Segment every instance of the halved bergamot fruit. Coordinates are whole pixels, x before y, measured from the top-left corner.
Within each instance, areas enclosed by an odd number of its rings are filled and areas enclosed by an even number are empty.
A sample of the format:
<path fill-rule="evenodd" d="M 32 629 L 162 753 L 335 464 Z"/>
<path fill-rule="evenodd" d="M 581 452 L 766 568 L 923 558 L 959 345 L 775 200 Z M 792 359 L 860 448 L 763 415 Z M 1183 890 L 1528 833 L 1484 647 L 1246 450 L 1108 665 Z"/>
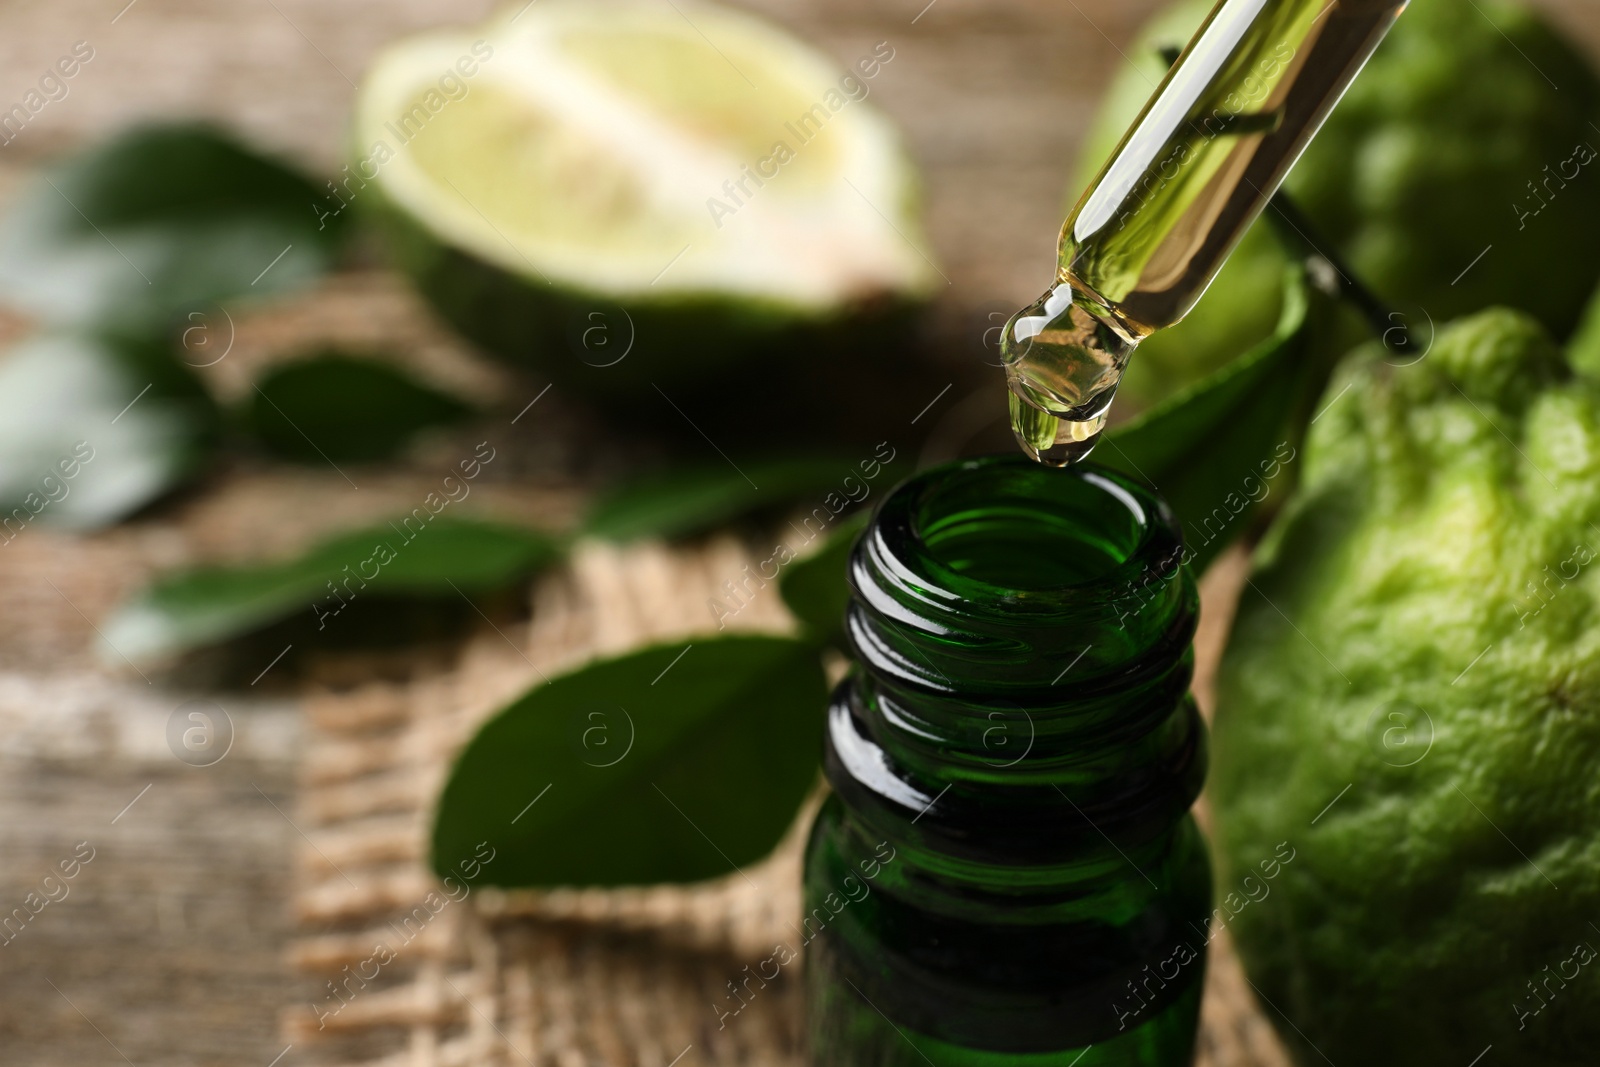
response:
<path fill-rule="evenodd" d="M 537 0 L 474 30 L 435 32 L 396 43 L 376 59 L 360 95 L 356 122 L 357 154 L 342 200 L 382 207 L 393 228 L 396 258 L 450 322 L 485 348 L 564 382 L 610 394 L 727 371 L 763 374 L 785 353 L 834 356 L 839 338 L 879 334 L 873 327 L 926 297 L 936 276 L 917 223 L 914 172 L 889 121 L 864 100 L 894 50 L 883 43 L 845 70 L 766 22 L 705 3 Z"/>

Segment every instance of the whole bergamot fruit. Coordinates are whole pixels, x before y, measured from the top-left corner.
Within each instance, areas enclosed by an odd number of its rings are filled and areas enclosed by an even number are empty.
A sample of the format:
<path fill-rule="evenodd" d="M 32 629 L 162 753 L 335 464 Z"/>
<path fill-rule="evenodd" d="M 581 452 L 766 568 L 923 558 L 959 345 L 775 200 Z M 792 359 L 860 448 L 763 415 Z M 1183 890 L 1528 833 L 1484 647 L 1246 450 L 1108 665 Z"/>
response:
<path fill-rule="evenodd" d="M 1523 313 L 1496 308 L 1450 325 L 1420 362 L 1396 368 L 1371 349 L 1357 351 L 1336 373 L 1303 450 L 1303 481 L 1265 541 L 1241 604 L 1219 678 L 1212 781 L 1222 873 L 1216 924 L 1231 929 L 1251 978 L 1301 1064 L 1469 1065 L 1490 1046 L 1496 1067 L 1593 1064 L 1600 1040 L 1600 600 L 1600 383 L 1574 372 L 1538 322 Z M 1271 883 L 1252 872 L 1289 854 Z"/>
<path fill-rule="evenodd" d="M 1380 297 L 1403 311 L 1416 331 L 1490 305 L 1512 306 L 1530 312 L 1559 338 L 1570 334 L 1600 271 L 1600 130 L 1590 124 L 1600 112 L 1600 83 L 1588 61 L 1539 15 L 1507 0 L 1413 0 L 1294 169 L 1285 186 L 1322 234 Z M 1149 404 L 1220 366 L 1269 333 L 1277 319 L 1283 251 L 1264 218 L 1250 230 L 1213 286 L 1182 325 L 1147 340 L 1132 362 L 1120 394 Z M 1079 175 L 1068 194 L 1074 201 L 1101 167 L 1167 68 L 1160 49 L 1185 45 L 1213 5 L 1210 0 L 1186 0 L 1155 18 L 1129 53 L 1131 61 L 1114 82 L 1080 157 Z"/>

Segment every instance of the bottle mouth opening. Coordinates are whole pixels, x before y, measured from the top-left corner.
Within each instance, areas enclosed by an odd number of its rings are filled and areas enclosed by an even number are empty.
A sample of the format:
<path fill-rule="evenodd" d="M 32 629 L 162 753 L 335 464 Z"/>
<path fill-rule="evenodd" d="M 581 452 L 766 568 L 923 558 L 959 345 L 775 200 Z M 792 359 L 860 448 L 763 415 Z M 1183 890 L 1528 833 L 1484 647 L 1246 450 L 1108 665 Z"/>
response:
<path fill-rule="evenodd" d="M 1091 466 L 1047 468 L 1016 454 L 960 462 L 922 472 L 886 496 L 873 523 L 852 552 L 848 576 L 854 594 L 847 632 L 858 661 L 881 682 L 955 694 L 963 689 L 1030 693 L 1045 705 L 1072 697 L 1056 687 L 1067 669 L 1074 672 L 1074 692 L 1101 676 L 1128 679 L 1127 670 L 1166 669 L 1179 659 L 1192 636 L 1197 604 L 1192 577 L 1182 565 L 1183 546 L 1175 517 L 1155 493 L 1119 473 Z"/>
<path fill-rule="evenodd" d="M 1051 469 L 1018 457 L 992 457 L 942 469 L 935 477 L 919 477 L 906 487 L 908 530 L 935 579 L 949 579 L 949 592 L 960 592 L 963 585 L 998 593 L 1062 593 L 1101 585 L 1128 565 L 1166 522 L 1156 498 L 1115 476 L 1090 468 Z"/>

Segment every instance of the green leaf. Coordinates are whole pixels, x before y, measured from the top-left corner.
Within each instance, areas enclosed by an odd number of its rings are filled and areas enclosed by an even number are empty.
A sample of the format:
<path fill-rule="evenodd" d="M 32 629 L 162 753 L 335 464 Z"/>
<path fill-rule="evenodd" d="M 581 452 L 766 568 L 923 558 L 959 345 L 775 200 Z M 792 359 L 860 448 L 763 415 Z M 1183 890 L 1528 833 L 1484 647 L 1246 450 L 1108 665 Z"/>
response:
<path fill-rule="evenodd" d="M 1568 360 L 1576 371 L 1592 378 L 1600 378 L 1600 290 L 1597 290 L 1589 302 L 1576 332 L 1568 343 Z"/>
<path fill-rule="evenodd" d="M 787 606 L 815 638 L 841 648 L 845 647 L 844 618 L 850 595 L 847 572 L 850 553 L 861 531 L 866 527 L 870 514 L 863 512 L 845 521 L 815 553 L 790 565 L 780 579 L 780 592 Z"/>
<path fill-rule="evenodd" d="M 583 527 L 587 535 L 615 541 L 626 541 L 650 537 L 671 538 L 693 535 L 765 507 L 811 498 L 822 508 L 831 493 L 840 501 L 852 499 L 851 488 L 879 480 L 891 484 L 898 479 L 894 468 L 873 460 L 856 463 L 841 459 L 787 459 L 748 464 L 738 471 L 730 464 L 676 470 L 649 475 L 603 495 L 592 508 Z M 868 468 L 877 472 L 870 478 L 866 473 Z"/>
<path fill-rule="evenodd" d="M 193 475 L 209 459 L 221 418 L 207 392 L 191 372 L 174 362 L 163 346 L 151 342 L 61 334 L 42 334 L 16 345 L 0 363 L 0 542 L 8 542 L 34 521 L 86 530 L 122 519 Z"/>
<path fill-rule="evenodd" d="M 288 459 L 313 463 L 346 460 L 362 461 L 382 459 L 393 455 L 422 429 L 459 422 L 471 414 L 472 408 L 459 400 L 429 387 L 410 375 L 381 361 L 328 352 L 277 367 L 257 383 L 241 414 L 246 428 L 269 450 Z"/>
<path fill-rule="evenodd" d="M 72 157 L 41 175 L 15 200 L 0 226 L 0 294 L 16 308 L 55 323 L 90 324 L 148 331 L 192 315 L 211 314 L 217 301 L 241 295 L 263 296 L 303 285 L 329 267 L 344 227 L 319 222 L 318 209 L 327 198 L 309 179 L 204 124 L 175 124 L 138 127 Z"/>
<path fill-rule="evenodd" d="M 617 885 L 696 881 L 720 875 L 764 857 L 779 841 L 817 778 L 826 701 L 825 679 L 813 645 L 787 638 L 730 635 L 664 644 L 591 665 L 533 688 L 486 724 L 458 759 L 438 804 L 431 855 L 436 872 L 449 876 L 485 842 L 495 857 L 483 866 L 483 881 L 502 886 Z"/>
<path fill-rule="evenodd" d="M 1225 367 L 1112 432 L 1095 456 L 1102 464 L 1145 480 L 1164 496 L 1180 520 L 1193 566 L 1198 574 L 1243 529 L 1268 477 L 1294 458 L 1304 431 L 1303 403 L 1308 390 L 1319 388 L 1325 372 L 1310 355 L 1313 324 L 1328 300 L 1307 284 L 1303 270 L 1289 271 L 1283 314 L 1275 334 Z"/>
<path fill-rule="evenodd" d="M 550 536 L 523 528 L 475 520 L 433 517 L 426 507 L 398 520 L 325 540 L 296 558 L 272 563 L 198 568 L 166 576 L 119 608 L 101 628 L 108 659 L 126 658 L 135 663 L 153 663 L 196 648 L 243 636 L 298 614 L 315 634 L 339 626 L 338 616 L 352 604 L 404 600 L 456 601 L 470 594 L 491 592 L 513 585 L 560 558 L 561 546 Z"/>

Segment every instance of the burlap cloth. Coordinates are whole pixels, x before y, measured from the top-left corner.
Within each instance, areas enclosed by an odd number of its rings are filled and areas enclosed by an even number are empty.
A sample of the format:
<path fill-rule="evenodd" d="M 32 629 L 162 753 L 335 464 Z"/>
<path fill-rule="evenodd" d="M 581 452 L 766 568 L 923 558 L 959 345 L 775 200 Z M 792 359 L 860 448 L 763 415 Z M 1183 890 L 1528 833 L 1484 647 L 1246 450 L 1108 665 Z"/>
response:
<path fill-rule="evenodd" d="M 482 888 L 433 910 L 416 910 L 441 887 L 424 866 L 427 819 L 453 756 L 488 714 L 545 674 L 652 640 L 684 637 L 710 630 L 707 598 L 755 556 L 726 536 L 695 548 L 582 546 L 569 567 L 537 584 L 532 622 L 518 632 L 485 631 L 451 662 L 419 664 L 409 678 L 328 688 L 306 702 L 309 727 L 299 824 L 304 830 L 293 897 L 302 936 L 291 947 L 292 962 L 312 977 L 306 999 L 283 1008 L 284 1037 L 317 1063 L 412 1066 L 481 1065 L 664 1067 L 674 1064 L 800 1065 L 800 985 L 787 970 L 736 1016 L 718 1021 L 727 983 L 789 936 L 800 911 L 798 862 L 808 809 L 769 860 L 707 884 L 608 891 L 505 892 Z M 1212 946 L 1199 1063 L 1212 1067 L 1278 1067 L 1287 1063 L 1224 937 Z M 1209 705 L 1209 677 L 1242 568 L 1235 555 L 1208 578 L 1198 688 Z M 791 624 L 774 589 L 768 589 L 732 621 L 741 628 L 781 632 Z M 380 943 L 395 954 L 382 964 L 373 958 Z"/>

